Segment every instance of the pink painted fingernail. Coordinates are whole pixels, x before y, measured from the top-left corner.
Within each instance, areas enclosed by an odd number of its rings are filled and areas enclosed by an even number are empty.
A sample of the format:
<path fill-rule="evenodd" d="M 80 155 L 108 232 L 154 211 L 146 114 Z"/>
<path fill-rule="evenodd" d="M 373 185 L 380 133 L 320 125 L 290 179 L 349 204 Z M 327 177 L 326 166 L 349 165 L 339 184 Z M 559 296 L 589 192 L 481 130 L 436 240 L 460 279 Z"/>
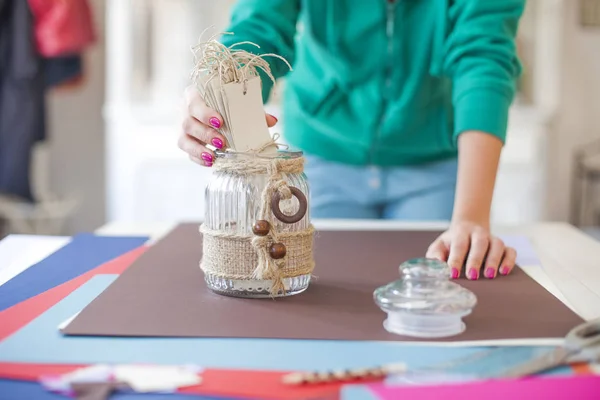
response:
<path fill-rule="evenodd" d="M 211 141 L 214 146 L 219 149 L 222 149 L 224 144 L 223 145 L 223 141 L 219 138 L 214 137 Z"/>
<path fill-rule="evenodd" d="M 221 122 L 218 118 L 214 117 L 212 117 L 209 119 L 209 123 L 215 128 L 217 128 L 217 129 L 221 127 Z"/>
<path fill-rule="evenodd" d="M 206 162 L 208 162 L 212 163 L 213 161 L 213 156 L 211 154 L 204 152 L 201 154 L 201 158 Z"/>
<path fill-rule="evenodd" d="M 469 279 L 473 280 L 477 280 L 478 278 L 478 271 L 473 268 L 471 268 L 470 270 L 469 268 L 468 275 Z"/>
<path fill-rule="evenodd" d="M 495 276 L 495 270 L 492 268 L 487 268 L 485 271 L 485 276 L 488 278 L 493 279 Z"/>
<path fill-rule="evenodd" d="M 510 269 L 506 266 L 504 266 L 500 268 L 500 273 L 503 275 L 508 275 L 508 274 L 510 271 Z"/>
<path fill-rule="evenodd" d="M 451 273 L 452 279 L 456 279 L 459 278 L 459 272 L 457 268 L 452 268 Z"/>
<path fill-rule="evenodd" d="M 213 163 L 214 162 L 206 161 L 205 162 L 205 166 L 208 167 L 212 167 Z"/>

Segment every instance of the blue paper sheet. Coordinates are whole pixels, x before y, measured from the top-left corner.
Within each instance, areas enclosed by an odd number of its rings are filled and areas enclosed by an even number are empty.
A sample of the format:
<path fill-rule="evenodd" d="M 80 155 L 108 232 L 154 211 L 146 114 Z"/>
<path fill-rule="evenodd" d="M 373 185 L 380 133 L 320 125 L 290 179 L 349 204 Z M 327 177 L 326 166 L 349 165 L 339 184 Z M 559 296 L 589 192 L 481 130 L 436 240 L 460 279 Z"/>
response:
<path fill-rule="evenodd" d="M 378 396 L 377 396 L 365 386 L 359 385 L 346 385 L 341 388 L 339 400 L 380 400 Z"/>
<path fill-rule="evenodd" d="M 64 396 L 47 392 L 42 386 L 35 382 L 16 381 L 10 380 L 0 379 L 0 400 L 21 400 L 25 399 L 44 400 L 66 400 Z"/>
<path fill-rule="evenodd" d="M 64 337 L 57 331 L 58 325 L 78 312 L 97 296 L 116 279 L 116 275 L 97 275 L 62 301 L 15 334 L 0 343 L 0 362 L 73 363 L 132 363 L 137 362 L 171 364 L 181 364 L 192 363 L 201 365 L 206 368 L 230 368 L 276 370 L 296 370 L 356 368 L 393 362 L 406 362 L 412 369 L 443 363 L 484 350 L 480 347 L 440 347 L 388 342 L 304 340 L 256 339 L 159 338 Z M 502 361 L 497 358 L 493 358 L 495 364 Z"/>
<path fill-rule="evenodd" d="M 144 237 L 120 237 L 98 236 L 86 233 L 74 236 L 71 242 L 40 262 L 27 269 L 0 287 L 0 311 L 1 311 L 79 276 L 98 266 L 144 244 L 148 238 Z"/>
<path fill-rule="evenodd" d="M 61 395 L 51 393 L 45 390 L 42 386 L 35 382 L 13 381 L 0 379 L 0 400 L 65 400 L 69 398 Z M 178 394 L 142 394 L 116 393 L 111 396 L 109 400 L 227 400 L 223 398 L 216 398 L 201 396 Z"/>

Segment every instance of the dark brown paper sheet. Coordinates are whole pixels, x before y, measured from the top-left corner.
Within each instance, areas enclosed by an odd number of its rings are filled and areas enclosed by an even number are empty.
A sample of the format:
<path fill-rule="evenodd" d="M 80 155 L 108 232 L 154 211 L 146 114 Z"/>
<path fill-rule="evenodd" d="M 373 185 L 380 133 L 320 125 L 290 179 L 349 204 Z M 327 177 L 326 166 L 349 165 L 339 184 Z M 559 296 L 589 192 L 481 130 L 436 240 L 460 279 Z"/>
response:
<path fill-rule="evenodd" d="M 386 316 L 375 304 L 373 298 L 374 288 L 399 278 L 398 267 L 401 262 L 424 254 L 427 247 L 438 233 L 418 231 L 375 232 L 367 231 L 358 232 L 318 231 L 315 240 L 316 277 L 306 292 L 292 297 L 273 299 L 243 299 L 220 296 L 207 289 L 198 263 L 201 257 L 202 241 L 197 224 L 185 224 L 178 227 L 147 251 L 103 293 L 81 312 L 63 332 L 70 335 L 119 336 L 267 338 L 408 341 L 416 339 L 390 334 L 384 330 L 382 323 Z M 484 278 L 477 281 L 459 280 L 460 284 L 477 294 L 478 303 L 472 314 L 465 318 L 467 329 L 461 335 L 434 341 L 470 341 L 515 339 L 560 338 L 583 320 L 520 269 L 516 268 L 511 275 L 490 280 Z"/>

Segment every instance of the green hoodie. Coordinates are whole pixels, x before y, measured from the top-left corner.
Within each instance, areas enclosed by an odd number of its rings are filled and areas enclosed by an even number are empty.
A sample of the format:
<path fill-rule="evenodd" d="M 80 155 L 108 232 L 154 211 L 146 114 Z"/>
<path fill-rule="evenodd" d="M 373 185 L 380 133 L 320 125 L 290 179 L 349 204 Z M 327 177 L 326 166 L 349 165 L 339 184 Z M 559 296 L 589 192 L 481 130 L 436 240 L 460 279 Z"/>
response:
<path fill-rule="evenodd" d="M 330 160 L 349 164 L 389 166 L 421 163 L 457 156 L 457 135 L 468 130 L 484 131 L 505 141 L 509 107 L 514 97 L 516 80 L 521 72 L 514 39 L 526 0 L 238 0 L 233 10 L 229 33 L 221 39 L 226 46 L 246 40 L 260 45 L 260 49 L 250 46 L 243 48 L 257 54 L 274 53 L 285 57 L 293 66 L 292 73 L 283 62 L 268 58 L 275 78 L 286 76 L 283 104 L 286 142 L 309 153 Z M 272 86 L 271 81 L 263 76 L 263 98 L 267 102 Z"/>

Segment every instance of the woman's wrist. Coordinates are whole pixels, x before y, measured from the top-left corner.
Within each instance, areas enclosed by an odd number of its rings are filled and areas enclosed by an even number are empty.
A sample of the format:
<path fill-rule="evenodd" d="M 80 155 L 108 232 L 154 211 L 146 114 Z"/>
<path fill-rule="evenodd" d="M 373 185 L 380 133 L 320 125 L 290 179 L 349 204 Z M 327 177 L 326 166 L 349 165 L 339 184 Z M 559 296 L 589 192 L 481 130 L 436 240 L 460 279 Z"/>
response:
<path fill-rule="evenodd" d="M 461 134 L 458 141 L 459 147 L 459 163 L 455 201 L 452 219 L 453 224 L 469 222 L 489 230 L 492 201 L 497 171 L 502 145 L 498 138 L 483 132 L 475 131 L 469 131 Z"/>
<path fill-rule="evenodd" d="M 479 210 L 474 207 L 471 207 L 467 209 L 454 210 L 450 224 L 454 225 L 466 223 L 470 223 L 475 224 L 484 228 L 488 230 L 490 229 L 490 212 L 489 207 L 486 211 L 486 209 Z M 477 208 L 486 208 L 481 206 Z"/>
<path fill-rule="evenodd" d="M 490 224 L 489 219 L 487 220 L 478 219 L 458 218 L 453 218 L 451 221 L 451 226 L 470 225 L 475 225 L 480 227 L 486 230 L 486 231 L 490 231 Z"/>

